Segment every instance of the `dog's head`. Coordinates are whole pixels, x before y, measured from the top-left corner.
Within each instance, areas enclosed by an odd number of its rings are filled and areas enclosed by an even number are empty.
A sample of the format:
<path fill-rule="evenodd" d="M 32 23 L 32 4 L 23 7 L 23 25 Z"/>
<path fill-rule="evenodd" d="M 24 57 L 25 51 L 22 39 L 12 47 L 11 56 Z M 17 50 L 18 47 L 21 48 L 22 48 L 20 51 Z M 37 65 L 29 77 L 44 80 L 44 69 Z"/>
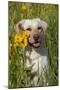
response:
<path fill-rule="evenodd" d="M 40 40 L 39 42 L 40 38 L 39 40 L 41 32 L 44 32 L 45 33 L 47 29 L 47 23 L 44 21 L 38 18 L 36 19 L 26 19 L 21 21 L 16 24 L 16 32 L 19 33 L 20 33 L 20 30 L 25 30 L 29 32 L 30 32 L 29 43 L 35 47 L 39 47 L 40 45 Z"/>

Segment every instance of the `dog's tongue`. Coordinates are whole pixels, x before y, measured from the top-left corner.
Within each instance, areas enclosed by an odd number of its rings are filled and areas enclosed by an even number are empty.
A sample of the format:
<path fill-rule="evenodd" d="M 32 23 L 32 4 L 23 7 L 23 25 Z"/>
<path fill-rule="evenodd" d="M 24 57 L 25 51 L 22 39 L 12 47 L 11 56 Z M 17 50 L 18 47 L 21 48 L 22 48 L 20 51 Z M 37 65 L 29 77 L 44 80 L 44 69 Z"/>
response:
<path fill-rule="evenodd" d="M 30 45 L 35 48 L 36 48 L 40 47 L 40 43 L 38 39 L 35 39 L 35 41 L 32 37 L 28 39 L 29 45 Z"/>
<path fill-rule="evenodd" d="M 33 47 L 36 48 L 40 47 L 40 43 L 38 42 L 39 43 L 35 43 L 34 42 Z"/>

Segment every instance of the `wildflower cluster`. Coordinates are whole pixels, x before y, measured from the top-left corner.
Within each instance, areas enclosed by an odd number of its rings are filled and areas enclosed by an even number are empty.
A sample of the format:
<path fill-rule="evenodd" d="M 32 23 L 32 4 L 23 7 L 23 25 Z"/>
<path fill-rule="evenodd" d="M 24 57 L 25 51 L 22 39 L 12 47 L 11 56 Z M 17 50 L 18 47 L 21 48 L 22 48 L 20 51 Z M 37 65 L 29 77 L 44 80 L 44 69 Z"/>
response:
<path fill-rule="evenodd" d="M 15 48 L 18 47 L 24 47 L 24 48 L 28 46 L 28 38 L 30 35 L 31 34 L 27 31 L 23 31 L 23 32 L 15 35 L 13 39 L 14 43 L 13 47 Z M 9 45 L 12 47 L 12 44 Z"/>
<path fill-rule="evenodd" d="M 27 5 L 22 4 L 21 10 L 23 14 L 26 14 L 28 12 L 29 6 Z"/>

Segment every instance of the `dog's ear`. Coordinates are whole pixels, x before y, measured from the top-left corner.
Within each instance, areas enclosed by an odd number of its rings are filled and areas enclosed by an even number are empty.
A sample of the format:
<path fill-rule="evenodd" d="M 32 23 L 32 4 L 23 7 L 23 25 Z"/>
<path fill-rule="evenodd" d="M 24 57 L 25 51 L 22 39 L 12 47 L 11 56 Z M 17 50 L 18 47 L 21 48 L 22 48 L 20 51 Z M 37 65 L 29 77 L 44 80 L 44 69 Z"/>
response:
<path fill-rule="evenodd" d="M 39 24 L 42 28 L 44 32 L 45 33 L 47 29 L 48 25 L 47 22 L 44 21 L 38 18 L 37 20 L 39 23 Z"/>
<path fill-rule="evenodd" d="M 21 29 L 22 31 L 23 29 L 23 25 L 25 21 L 26 20 L 21 20 L 23 21 L 19 21 L 16 25 L 15 27 L 16 33 L 19 33 Z"/>
<path fill-rule="evenodd" d="M 45 21 L 41 20 L 40 19 L 41 25 L 41 27 L 43 28 L 44 34 L 46 32 L 48 25 Z"/>

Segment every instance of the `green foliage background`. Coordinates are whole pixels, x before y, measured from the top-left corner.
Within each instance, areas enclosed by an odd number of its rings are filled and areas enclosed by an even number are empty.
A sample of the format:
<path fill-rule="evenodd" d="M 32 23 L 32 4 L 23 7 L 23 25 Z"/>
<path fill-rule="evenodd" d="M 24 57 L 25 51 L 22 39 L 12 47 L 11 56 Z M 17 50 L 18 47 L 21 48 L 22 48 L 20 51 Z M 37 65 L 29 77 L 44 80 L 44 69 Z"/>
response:
<path fill-rule="evenodd" d="M 42 4 L 30 3 L 14 2 L 9 2 L 8 5 L 8 12 L 9 16 L 8 14 L 9 18 L 8 16 L 9 22 L 8 20 L 9 26 L 9 35 L 11 35 L 15 34 L 15 28 L 14 28 L 16 23 L 21 20 L 23 19 L 30 18 L 41 18 L 41 19 L 46 21 L 48 24 L 48 29 L 46 35 L 45 43 L 45 47 L 49 49 L 49 55 L 50 69 L 50 73 L 48 77 L 46 77 L 50 79 L 48 79 L 49 85 L 58 85 L 58 5 L 48 4 Z M 13 50 L 12 54 L 12 58 L 9 57 L 9 61 L 11 58 L 11 62 L 9 62 L 9 88 L 25 87 L 27 87 L 31 86 L 31 83 L 29 81 L 29 77 L 27 80 L 27 76 L 26 74 L 27 70 L 23 70 L 23 62 L 20 61 L 24 58 L 24 55 L 21 53 L 23 53 L 23 49 L 20 49 L 20 52 L 18 52 L 19 49 L 15 50 L 15 51 Z M 22 9 L 22 5 L 25 5 L 27 8 L 25 12 Z"/>

